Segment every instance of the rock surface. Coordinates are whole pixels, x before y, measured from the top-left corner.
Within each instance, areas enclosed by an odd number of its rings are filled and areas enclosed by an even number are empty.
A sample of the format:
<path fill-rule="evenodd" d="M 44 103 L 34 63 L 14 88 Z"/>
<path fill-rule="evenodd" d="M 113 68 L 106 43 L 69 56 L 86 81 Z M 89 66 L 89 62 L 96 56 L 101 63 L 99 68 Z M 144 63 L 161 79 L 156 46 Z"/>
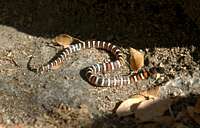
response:
<path fill-rule="evenodd" d="M 199 17 L 197 23 L 185 13 L 183 3 L 176 2 L 154 1 L 118 1 L 100 2 L 91 0 L 68 2 L 66 1 L 54 2 L 50 0 L 42 1 L 37 0 L 31 1 L 0 1 L 0 35 L 0 123 L 11 125 L 22 124 L 32 127 L 79 127 L 80 123 L 84 127 L 107 127 L 134 126 L 135 124 L 129 120 L 120 120 L 111 116 L 112 111 L 117 103 L 142 90 L 145 90 L 159 84 L 163 91 L 162 96 L 166 97 L 170 95 L 181 96 L 186 96 L 190 94 L 199 94 L 200 90 L 200 51 L 199 43 L 200 39 L 199 32 Z M 62 48 L 51 45 L 51 39 L 59 33 L 67 33 L 86 41 L 90 39 L 111 41 L 115 44 L 121 46 L 125 53 L 129 47 L 145 50 L 146 54 L 146 60 L 164 66 L 165 72 L 162 80 L 157 82 L 150 80 L 145 80 L 133 85 L 121 87 L 100 88 L 92 86 L 84 80 L 84 68 L 92 64 L 98 63 L 112 58 L 109 53 L 101 50 L 92 49 L 84 50 L 69 56 L 69 58 L 58 70 L 54 70 L 43 74 L 37 74 L 29 70 L 29 62 L 31 55 L 33 58 L 30 62 L 30 66 L 36 67 L 47 62 Z M 120 70 L 112 74 L 125 74 L 129 73 L 129 67 L 125 66 Z"/>

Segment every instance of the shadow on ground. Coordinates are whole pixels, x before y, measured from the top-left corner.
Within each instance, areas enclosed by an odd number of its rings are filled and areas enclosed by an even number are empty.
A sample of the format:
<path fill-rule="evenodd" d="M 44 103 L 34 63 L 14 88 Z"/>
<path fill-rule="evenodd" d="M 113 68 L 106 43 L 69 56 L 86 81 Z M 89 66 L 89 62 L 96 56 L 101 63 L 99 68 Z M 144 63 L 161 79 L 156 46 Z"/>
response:
<path fill-rule="evenodd" d="M 171 105 L 168 110 L 165 111 L 162 116 L 158 117 L 160 118 L 153 117 L 154 114 L 152 114 L 152 119 L 151 119 L 148 121 L 142 121 L 135 118 L 134 115 L 123 117 L 118 117 L 115 115 L 109 115 L 102 117 L 96 119 L 92 125 L 92 127 L 97 128 L 113 128 L 111 127 L 118 128 L 122 128 L 120 127 L 127 128 L 131 128 L 135 127 L 139 128 L 150 127 L 160 128 L 161 127 L 169 128 L 173 127 L 176 128 L 179 126 L 177 125 L 188 127 L 198 127 L 200 126 L 197 122 L 199 117 L 192 115 L 192 111 L 189 111 L 196 105 L 197 107 L 197 100 L 199 100 L 199 95 L 196 95 L 192 94 L 186 97 L 176 97 L 176 98 Z M 154 104 L 157 104 L 156 102 L 153 104 L 149 104 L 149 107 L 148 105 L 144 107 L 150 108 L 153 108 Z M 149 118 L 149 114 L 153 112 L 151 110 L 142 116 L 148 116 Z M 164 102 L 168 102 L 168 99 L 165 99 Z M 145 119 L 147 117 L 143 118 Z M 168 118 L 165 117 L 170 117 Z"/>
<path fill-rule="evenodd" d="M 3 25 L 12 27 L 18 30 L 18 31 L 38 37 L 51 38 L 61 33 L 66 33 L 84 40 L 90 39 L 111 41 L 118 45 L 122 46 L 126 48 L 130 47 L 139 48 L 151 48 L 158 47 L 171 48 L 176 46 L 194 48 L 191 53 L 193 57 L 189 62 L 194 61 L 200 63 L 199 44 L 200 39 L 199 16 L 198 12 L 195 12 L 196 16 L 190 16 L 185 9 L 187 7 L 186 0 L 176 0 L 172 1 L 168 0 L 118 0 L 120 1 L 112 0 L 76 0 L 72 1 L 62 0 L 58 1 L 48 0 L 28 0 L 15 1 L 9 0 L 5 1 L 1 0 L 0 3 L 0 24 Z M 78 76 L 77 71 L 72 70 L 65 72 L 60 71 L 60 74 L 65 75 L 70 72 L 75 73 L 68 78 L 54 77 L 59 74 L 58 72 L 41 78 L 37 81 L 34 80 L 34 85 L 18 84 L 15 85 L 28 88 L 34 87 L 31 91 L 36 91 L 35 97 L 30 95 L 31 100 L 27 98 L 26 93 L 16 100 L 13 97 L 14 93 L 10 96 L 11 104 L 16 103 L 16 104 L 24 98 L 24 101 L 27 105 L 26 111 L 30 110 L 32 104 L 37 107 L 37 102 L 40 101 L 39 105 L 44 104 L 51 106 L 51 102 L 57 104 L 59 97 L 61 97 L 62 101 L 66 101 L 68 97 L 71 97 L 72 104 L 73 102 L 80 102 L 73 99 L 80 99 L 74 92 L 81 87 L 83 91 L 79 94 L 87 97 L 85 83 L 82 83 L 83 86 L 79 86 L 80 79 L 74 79 L 73 76 Z M 112 115 L 106 115 L 108 116 L 95 118 L 96 119 L 92 125 L 94 127 L 100 126 L 117 127 L 132 127 L 137 126 L 131 118 L 118 118 Z M 22 70 L 20 70 L 14 76 L 8 78 L 10 82 L 21 82 L 21 78 L 23 83 L 32 82 L 33 75 L 25 67 L 25 72 L 31 76 L 25 75 L 21 77 Z M 84 66 L 85 58 L 79 58 L 80 61 L 70 67 L 74 69 L 83 64 Z M 181 102 L 180 105 L 184 105 L 191 102 L 190 101 L 193 97 L 188 97 L 185 102 Z M 15 88 L 11 89 L 11 86 L 4 85 L 8 91 L 17 92 Z M 74 85 L 70 87 L 72 93 L 68 92 L 69 88 L 61 87 L 65 84 Z M 64 123 L 68 121 L 68 115 L 62 114 Z M 60 115 L 60 111 L 56 113 L 56 119 L 60 120 Z M 45 46 L 39 51 L 47 53 L 50 51 L 41 51 L 47 47 Z M 85 70 L 81 70 L 79 75 L 83 76 Z M 24 110 L 24 104 L 21 103 L 20 109 Z M 172 60 L 166 59 L 170 66 Z M 26 62 L 23 57 L 19 56 L 18 58 L 23 58 L 23 64 Z M 17 105 L 13 105 L 16 109 L 19 109 Z M 36 47 L 27 45 L 27 48 Z M 190 62 L 187 65 L 194 67 Z M 49 99 L 43 97 L 49 95 Z M 15 113 L 19 114 L 23 119 L 23 114 Z M 6 73 L 5 73 L 4 77 L 8 77 Z M 192 4 L 196 5 L 195 0 Z M 33 100 L 31 105 L 28 103 Z M 45 79 L 51 77 L 51 80 Z M 23 50 L 20 46 L 18 49 Z M 74 113 L 72 116 L 72 122 L 73 120 Z M 38 59 L 39 63 L 42 59 Z M 178 65 L 180 63 L 173 62 Z M 55 87 L 55 84 L 60 86 Z M 74 95 L 69 96 L 69 93 Z M 173 111 L 178 111 L 178 108 Z M 72 80 L 68 83 L 70 78 Z M 168 54 L 167 51 L 164 55 Z M 36 54 L 43 55 L 42 53 Z M 10 109 L 7 105 L 6 108 Z M 7 100 L 4 97 L 2 99 Z M 11 110 L 11 116 L 13 113 Z M 16 54 L 16 56 L 21 54 Z"/>
<path fill-rule="evenodd" d="M 69 33 L 69 34 L 82 39 L 95 39 L 112 41 L 119 45 L 127 47 L 131 46 L 136 48 L 153 47 L 155 46 L 164 47 L 185 46 L 198 45 L 200 31 L 196 22 L 200 13 L 196 13 L 196 17 L 188 16 L 183 8 L 187 6 L 184 0 L 181 1 L 177 0 L 173 1 L 167 0 L 144 0 L 140 1 L 134 0 L 119 1 L 111 0 L 109 1 L 105 0 L 101 1 L 93 0 L 58 1 L 48 0 L 33 0 L 25 1 L 27 0 L 17 1 L 8 0 L 0 2 L 0 24 L 13 27 L 22 32 L 35 36 L 52 37 L 60 33 Z M 192 1 L 191 4 L 198 4 L 199 2 Z"/>

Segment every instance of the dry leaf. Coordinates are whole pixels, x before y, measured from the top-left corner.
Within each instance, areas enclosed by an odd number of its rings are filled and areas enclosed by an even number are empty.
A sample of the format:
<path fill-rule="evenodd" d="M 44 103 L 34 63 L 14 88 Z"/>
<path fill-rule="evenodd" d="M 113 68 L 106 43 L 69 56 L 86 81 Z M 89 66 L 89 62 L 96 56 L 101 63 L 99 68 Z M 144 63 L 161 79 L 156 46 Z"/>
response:
<path fill-rule="evenodd" d="M 182 123 L 175 123 L 171 126 L 174 128 L 190 128 Z"/>
<path fill-rule="evenodd" d="M 189 112 L 187 112 L 187 108 L 182 110 L 176 115 L 176 120 L 178 121 L 185 122 L 189 122 L 187 121 L 191 120 L 191 118 L 189 114 Z"/>
<path fill-rule="evenodd" d="M 151 121 L 157 117 L 158 117 L 164 114 L 165 111 L 168 110 L 169 107 L 172 103 L 172 99 L 166 99 L 154 98 L 156 99 L 152 99 L 146 100 L 140 103 L 135 110 L 135 117 L 139 119 L 141 122 L 150 121 Z"/>
<path fill-rule="evenodd" d="M 73 37 L 70 36 L 66 34 L 62 34 L 60 35 L 59 35 L 54 38 L 54 42 L 64 47 L 65 48 L 69 46 L 73 41 Z"/>
<path fill-rule="evenodd" d="M 153 96 L 153 98 L 161 96 L 160 95 L 160 87 L 158 86 L 155 87 L 145 91 L 140 92 L 139 94 L 147 97 L 152 98 Z"/>
<path fill-rule="evenodd" d="M 141 102 L 145 100 L 145 97 L 140 95 L 136 95 L 136 96 L 126 100 L 122 102 L 119 106 L 116 111 L 116 113 L 119 117 L 126 116 L 133 114 L 133 113 L 132 109 L 133 110 L 138 107 L 136 106 Z"/>
<path fill-rule="evenodd" d="M 194 108 L 195 110 L 194 111 L 199 114 L 200 114 L 200 97 L 198 97 L 197 101 Z"/>
<path fill-rule="evenodd" d="M 129 62 L 130 60 L 130 65 L 132 69 L 136 71 L 142 67 L 144 66 L 144 54 L 135 49 L 131 48 L 129 49 L 130 53 L 130 58 Z"/>
<path fill-rule="evenodd" d="M 190 106 L 187 107 L 187 111 L 189 115 L 194 121 L 200 125 L 200 96 L 197 100 L 197 101 L 194 107 Z"/>
<path fill-rule="evenodd" d="M 160 128 L 160 125 L 156 123 L 152 122 L 150 123 L 144 124 L 146 123 L 138 125 L 137 128 Z"/>
<path fill-rule="evenodd" d="M 194 121 L 200 125 L 200 113 L 196 113 L 195 111 L 195 107 L 193 107 L 189 106 L 188 108 L 187 106 L 187 111 L 189 115 Z"/>
<path fill-rule="evenodd" d="M 170 127 L 171 126 L 176 122 L 175 118 L 174 118 L 170 116 L 162 116 L 164 115 L 156 117 L 152 120 L 155 122 L 162 124 L 164 124 Z"/>
<path fill-rule="evenodd" d="M 4 124 L 0 124 L 0 128 L 5 128 L 8 127 Z"/>

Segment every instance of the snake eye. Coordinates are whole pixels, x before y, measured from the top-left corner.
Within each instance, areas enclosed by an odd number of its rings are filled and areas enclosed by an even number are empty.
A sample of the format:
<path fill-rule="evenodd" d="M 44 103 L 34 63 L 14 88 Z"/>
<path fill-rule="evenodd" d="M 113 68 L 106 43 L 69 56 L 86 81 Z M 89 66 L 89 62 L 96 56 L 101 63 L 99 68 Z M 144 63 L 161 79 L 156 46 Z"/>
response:
<path fill-rule="evenodd" d="M 158 72 L 157 71 L 156 67 L 153 67 L 149 69 L 150 73 L 154 74 Z"/>
<path fill-rule="evenodd" d="M 44 67 L 42 66 L 38 68 L 37 71 L 38 73 L 42 74 L 44 71 Z"/>
<path fill-rule="evenodd" d="M 159 73 L 164 73 L 164 71 L 165 71 L 163 67 L 156 67 L 156 71 Z"/>
<path fill-rule="evenodd" d="M 149 69 L 150 72 L 154 74 L 157 73 L 163 74 L 164 72 L 164 68 L 162 67 L 153 67 Z"/>

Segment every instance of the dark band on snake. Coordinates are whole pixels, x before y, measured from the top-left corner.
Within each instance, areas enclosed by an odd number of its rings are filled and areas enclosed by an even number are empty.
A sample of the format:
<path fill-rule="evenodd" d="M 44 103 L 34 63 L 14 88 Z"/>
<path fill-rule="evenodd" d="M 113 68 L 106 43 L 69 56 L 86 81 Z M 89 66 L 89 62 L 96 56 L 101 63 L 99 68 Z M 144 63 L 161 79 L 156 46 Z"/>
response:
<path fill-rule="evenodd" d="M 53 67 L 65 61 L 66 60 L 68 55 L 72 53 L 77 52 L 83 49 L 93 48 L 97 48 L 105 50 L 111 52 L 115 57 L 115 61 L 102 63 L 100 64 L 96 64 L 89 66 L 86 70 L 86 77 L 89 83 L 96 86 L 117 86 L 117 85 L 121 86 L 133 83 L 133 82 L 137 82 L 140 80 L 146 79 L 150 76 L 156 73 L 157 73 L 157 69 L 155 67 L 149 68 L 143 68 L 138 71 L 138 72 L 131 75 L 117 76 L 109 77 L 109 78 L 101 76 L 98 76 L 97 73 L 105 73 L 111 71 L 113 71 L 120 68 L 124 63 L 123 59 L 122 52 L 119 47 L 110 43 L 108 43 L 104 41 L 89 41 L 85 42 L 81 42 L 76 44 L 71 45 L 63 50 L 59 56 L 53 61 L 45 65 L 41 66 L 38 70 L 38 72 L 43 73 L 43 72 L 51 70 Z"/>

